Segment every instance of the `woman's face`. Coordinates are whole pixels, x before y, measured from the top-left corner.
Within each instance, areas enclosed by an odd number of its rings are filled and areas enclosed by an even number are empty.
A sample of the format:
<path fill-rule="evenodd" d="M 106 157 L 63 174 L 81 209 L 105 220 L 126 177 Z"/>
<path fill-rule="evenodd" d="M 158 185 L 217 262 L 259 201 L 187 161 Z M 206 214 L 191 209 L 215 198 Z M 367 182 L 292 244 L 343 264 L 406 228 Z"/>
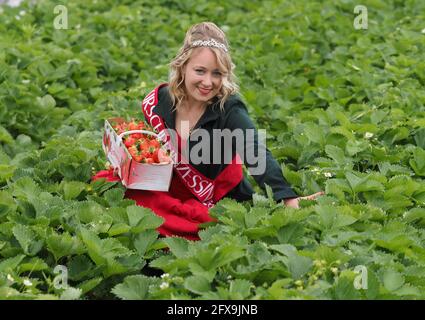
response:
<path fill-rule="evenodd" d="M 219 69 L 216 56 L 209 48 L 196 48 L 192 54 L 192 55 L 185 67 L 183 71 L 185 80 L 184 81 L 185 88 L 188 98 L 189 105 L 200 105 L 208 101 L 218 94 L 222 85 L 222 74 Z"/>

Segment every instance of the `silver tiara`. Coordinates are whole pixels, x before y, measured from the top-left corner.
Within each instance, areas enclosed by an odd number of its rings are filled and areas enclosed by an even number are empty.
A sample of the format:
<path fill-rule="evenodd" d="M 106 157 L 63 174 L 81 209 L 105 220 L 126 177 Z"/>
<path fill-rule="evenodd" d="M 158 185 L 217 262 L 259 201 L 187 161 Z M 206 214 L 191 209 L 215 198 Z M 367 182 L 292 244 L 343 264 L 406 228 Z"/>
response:
<path fill-rule="evenodd" d="M 206 40 L 198 40 L 192 43 L 191 47 L 198 47 L 202 46 L 207 47 L 215 47 L 221 49 L 222 49 L 226 52 L 228 52 L 228 50 L 224 44 L 216 41 L 217 40 L 210 38 L 212 39 Z"/>

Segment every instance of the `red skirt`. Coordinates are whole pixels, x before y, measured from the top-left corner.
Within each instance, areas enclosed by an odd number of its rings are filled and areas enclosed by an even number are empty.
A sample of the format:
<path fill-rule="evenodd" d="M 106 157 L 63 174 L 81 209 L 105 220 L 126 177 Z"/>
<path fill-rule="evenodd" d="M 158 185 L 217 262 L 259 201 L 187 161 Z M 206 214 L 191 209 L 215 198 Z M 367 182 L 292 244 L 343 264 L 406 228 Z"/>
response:
<path fill-rule="evenodd" d="M 164 218 L 164 223 L 157 229 L 160 234 L 164 236 L 179 236 L 191 240 L 199 240 L 198 232 L 199 230 L 199 224 L 212 221 L 214 220 L 209 216 L 208 208 L 199 201 L 185 186 L 178 174 L 173 174 L 170 188 L 168 192 L 130 189 L 126 189 L 125 197 L 136 201 L 137 205 L 149 208 L 156 214 Z M 119 176 L 114 176 L 113 169 L 99 171 L 96 175 L 92 177 L 93 181 L 101 178 L 105 178 L 109 181 L 120 181 Z"/>

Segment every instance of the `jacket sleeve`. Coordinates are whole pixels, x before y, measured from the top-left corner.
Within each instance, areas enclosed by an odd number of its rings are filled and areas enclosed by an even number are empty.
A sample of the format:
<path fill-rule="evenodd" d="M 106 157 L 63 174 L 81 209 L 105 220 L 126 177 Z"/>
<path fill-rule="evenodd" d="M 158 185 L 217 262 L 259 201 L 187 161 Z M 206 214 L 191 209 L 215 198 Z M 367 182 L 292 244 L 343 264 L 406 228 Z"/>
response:
<path fill-rule="evenodd" d="M 265 136 L 258 135 L 258 131 L 250 117 L 246 108 L 242 101 L 239 101 L 230 107 L 226 119 L 226 127 L 232 131 L 239 129 L 238 131 L 243 133 L 244 139 L 244 144 L 232 141 L 233 152 L 238 152 L 250 174 L 261 188 L 265 191 L 265 184 L 269 185 L 272 189 L 275 201 L 297 197 L 298 196 L 292 189 L 283 176 L 280 166 L 266 146 Z"/>

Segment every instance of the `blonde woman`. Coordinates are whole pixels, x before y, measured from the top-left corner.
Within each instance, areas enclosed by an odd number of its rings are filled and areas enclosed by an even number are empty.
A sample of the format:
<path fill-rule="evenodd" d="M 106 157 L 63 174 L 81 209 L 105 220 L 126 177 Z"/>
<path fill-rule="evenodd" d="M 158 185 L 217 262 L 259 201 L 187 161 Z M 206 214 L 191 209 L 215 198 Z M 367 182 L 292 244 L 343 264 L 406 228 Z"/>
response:
<path fill-rule="evenodd" d="M 265 184 L 271 186 L 275 201 L 283 201 L 286 205 L 297 208 L 299 199 L 315 199 L 321 192 L 305 197 L 298 197 L 290 187 L 284 178 L 279 165 L 259 138 L 258 132 L 249 115 L 245 105 L 238 95 L 238 86 L 235 81 L 234 68 L 231 58 L 229 44 L 223 31 L 212 22 L 203 22 L 192 26 L 187 32 L 184 42 L 177 55 L 170 63 L 169 83 L 160 85 L 146 96 L 142 104 L 142 110 L 146 121 L 151 124 L 173 151 L 174 159 L 174 170 L 169 192 L 138 190 L 127 190 L 126 197 L 136 200 L 139 205 L 150 208 L 157 214 L 163 217 L 165 222 L 158 230 L 163 236 L 178 235 L 193 240 L 198 239 L 198 227 L 200 223 L 211 221 L 207 210 L 225 196 L 241 201 L 252 200 L 253 188 L 243 174 L 242 164 L 245 164 L 249 172 L 261 188 L 265 189 Z M 105 177 L 110 181 L 118 179 L 109 171 L 98 172 L 94 179 Z"/>

